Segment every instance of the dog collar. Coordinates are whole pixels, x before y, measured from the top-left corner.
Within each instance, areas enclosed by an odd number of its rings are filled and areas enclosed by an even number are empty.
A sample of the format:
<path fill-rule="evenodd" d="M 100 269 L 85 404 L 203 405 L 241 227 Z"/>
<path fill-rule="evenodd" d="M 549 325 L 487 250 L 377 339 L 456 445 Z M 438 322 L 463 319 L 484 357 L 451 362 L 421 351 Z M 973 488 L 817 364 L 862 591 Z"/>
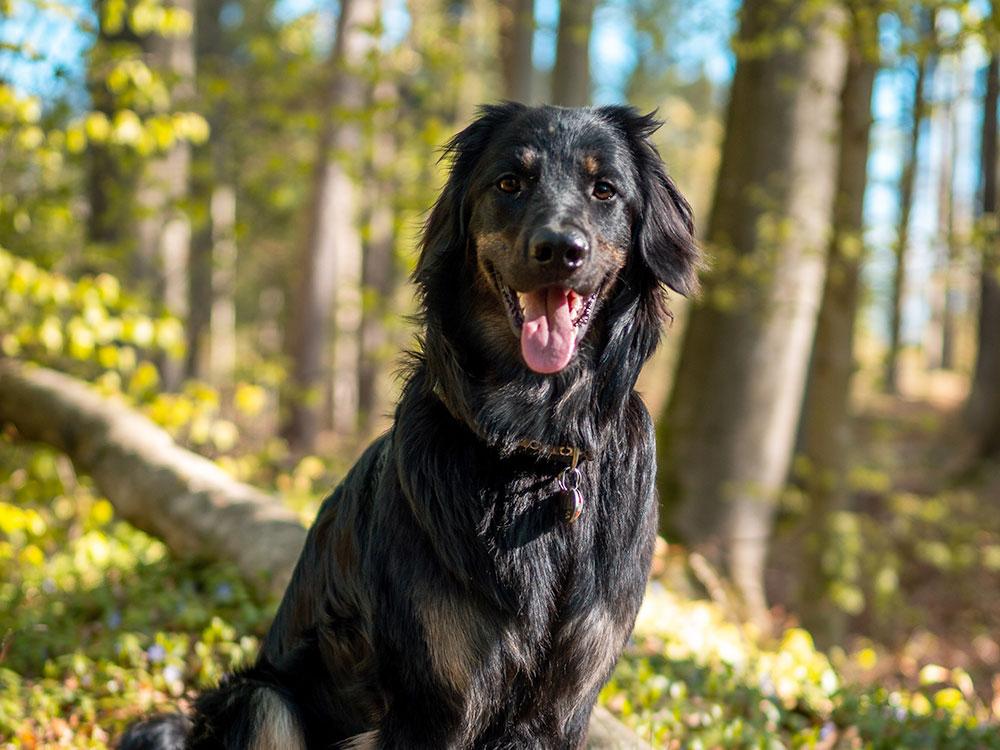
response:
<path fill-rule="evenodd" d="M 515 449 L 534 453 L 544 458 L 561 460 L 569 464 L 572 469 L 576 469 L 579 462 L 593 459 L 592 453 L 575 446 L 554 446 L 546 445 L 537 440 L 522 439 L 515 443 Z M 445 395 L 439 379 L 434 381 L 431 391 L 437 398 L 454 417 L 468 426 L 480 438 L 488 442 L 487 439 L 477 427 L 457 411 Z"/>
<path fill-rule="evenodd" d="M 536 440 L 523 440 L 516 443 L 517 448 L 533 452 L 543 457 L 567 461 L 567 466 L 557 475 L 557 484 L 559 491 L 552 497 L 565 523 L 572 524 L 578 519 L 583 510 L 584 500 L 580 487 L 581 473 L 578 467 L 578 462 L 591 458 L 590 454 L 574 446 L 547 446 Z"/>
<path fill-rule="evenodd" d="M 543 457 L 562 460 L 569 464 L 571 469 L 575 469 L 580 461 L 590 460 L 594 457 L 589 452 L 574 446 L 547 446 L 536 440 L 520 440 L 515 444 L 518 449 L 535 453 Z"/>
<path fill-rule="evenodd" d="M 592 454 L 575 446 L 552 446 L 546 445 L 537 440 L 523 439 L 514 444 L 516 449 L 533 453 L 542 458 L 560 460 L 568 465 L 558 473 L 557 484 L 559 491 L 552 497 L 564 522 L 572 525 L 582 513 L 584 502 L 583 494 L 580 489 L 581 473 L 578 464 L 583 460 L 592 460 Z M 461 420 L 444 394 L 438 380 L 432 388 L 432 392 L 452 415 Z M 483 437 L 478 429 L 472 428 L 475 433 Z"/>

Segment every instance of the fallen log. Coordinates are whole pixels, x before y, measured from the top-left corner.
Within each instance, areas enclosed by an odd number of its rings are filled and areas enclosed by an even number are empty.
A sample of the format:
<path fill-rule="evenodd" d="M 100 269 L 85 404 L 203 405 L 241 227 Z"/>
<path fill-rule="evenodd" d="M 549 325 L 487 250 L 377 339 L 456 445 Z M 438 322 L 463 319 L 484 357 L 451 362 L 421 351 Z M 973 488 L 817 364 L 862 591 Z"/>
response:
<path fill-rule="evenodd" d="M 237 481 L 211 461 L 177 445 L 165 431 L 121 400 L 100 395 L 85 383 L 62 373 L 8 359 L 0 359 L 0 421 L 13 425 L 20 437 L 52 446 L 67 455 L 80 473 L 90 476 L 121 517 L 164 542 L 178 556 L 231 561 L 261 594 L 281 595 L 305 539 L 305 530 L 296 515 L 262 491 Z"/>
<path fill-rule="evenodd" d="M 178 556 L 230 561 L 258 592 L 266 596 L 279 596 L 287 583 L 307 534 L 297 516 L 273 497 L 249 485 L 236 481 L 213 462 L 177 445 L 166 432 L 120 399 L 100 395 L 84 382 L 62 373 L 0 356 L 0 425 L 11 425 L 19 438 L 49 445 L 66 454 L 80 473 L 88 475 L 124 520 L 160 539 Z M 592 716 L 588 747 L 597 750 L 628 750 L 650 746 L 599 705 Z"/>

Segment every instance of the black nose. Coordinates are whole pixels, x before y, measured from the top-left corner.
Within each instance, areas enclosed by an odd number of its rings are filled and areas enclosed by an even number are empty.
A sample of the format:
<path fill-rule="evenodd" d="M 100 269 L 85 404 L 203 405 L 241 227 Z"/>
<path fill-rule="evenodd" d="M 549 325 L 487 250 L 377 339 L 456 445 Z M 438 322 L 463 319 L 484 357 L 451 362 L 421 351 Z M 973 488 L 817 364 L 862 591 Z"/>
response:
<path fill-rule="evenodd" d="M 564 229 L 560 230 L 544 227 L 537 230 L 532 234 L 529 246 L 529 259 L 533 264 L 545 267 L 564 268 L 570 270 L 574 270 L 582 266 L 589 256 L 589 244 L 586 237 L 579 231 L 574 229 Z"/>

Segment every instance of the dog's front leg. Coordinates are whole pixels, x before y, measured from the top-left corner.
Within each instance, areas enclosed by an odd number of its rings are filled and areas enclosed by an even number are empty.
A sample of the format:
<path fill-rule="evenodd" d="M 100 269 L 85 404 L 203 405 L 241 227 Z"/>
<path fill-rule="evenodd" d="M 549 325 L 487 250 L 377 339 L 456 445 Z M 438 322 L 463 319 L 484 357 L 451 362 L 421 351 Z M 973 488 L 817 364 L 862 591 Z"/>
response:
<path fill-rule="evenodd" d="M 373 614 L 373 647 L 377 668 L 376 676 L 385 706 L 375 747 L 442 750 L 469 746 L 489 712 L 488 706 L 497 696 L 485 696 L 484 677 L 489 673 L 489 646 L 496 638 L 482 613 L 440 573 L 429 556 L 421 559 L 419 547 L 412 544 L 394 548 L 408 550 L 408 559 L 388 562 L 389 570 L 376 589 L 379 595 Z"/>
<path fill-rule="evenodd" d="M 406 644 L 397 643 L 390 645 L 384 642 L 377 646 L 380 661 L 379 678 L 386 703 L 386 709 L 378 730 L 366 747 L 390 749 L 437 750 L 465 747 L 467 732 L 462 696 L 436 676 L 426 644 L 418 639 Z"/>

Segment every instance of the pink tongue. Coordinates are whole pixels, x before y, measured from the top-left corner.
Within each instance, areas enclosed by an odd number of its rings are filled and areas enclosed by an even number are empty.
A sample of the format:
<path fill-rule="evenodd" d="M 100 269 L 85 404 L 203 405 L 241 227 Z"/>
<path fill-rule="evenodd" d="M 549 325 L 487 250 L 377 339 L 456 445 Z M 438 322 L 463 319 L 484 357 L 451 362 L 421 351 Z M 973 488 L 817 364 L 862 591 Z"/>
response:
<path fill-rule="evenodd" d="M 525 306 L 521 337 L 521 351 L 526 364 L 537 373 L 548 374 L 558 372 L 567 365 L 575 350 L 576 330 L 571 319 L 567 290 L 559 287 L 548 287 L 522 296 Z"/>

